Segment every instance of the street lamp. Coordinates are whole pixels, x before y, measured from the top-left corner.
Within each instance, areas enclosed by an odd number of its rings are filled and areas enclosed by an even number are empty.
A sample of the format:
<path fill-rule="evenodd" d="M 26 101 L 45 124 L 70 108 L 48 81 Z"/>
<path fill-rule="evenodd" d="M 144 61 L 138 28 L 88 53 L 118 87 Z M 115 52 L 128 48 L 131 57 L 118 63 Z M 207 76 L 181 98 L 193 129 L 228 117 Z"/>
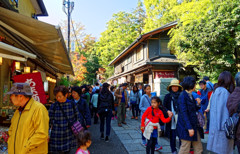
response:
<path fill-rule="evenodd" d="M 67 45 L 68 49 L 69 54 L 70 52 L 70 24 L 71 14 L 74 8 L 74 2 L 73 2 L 69 0 L 63 0 L 63 10 L 66 15 L 67 15 L 68 19 L 68 47 Z"/>

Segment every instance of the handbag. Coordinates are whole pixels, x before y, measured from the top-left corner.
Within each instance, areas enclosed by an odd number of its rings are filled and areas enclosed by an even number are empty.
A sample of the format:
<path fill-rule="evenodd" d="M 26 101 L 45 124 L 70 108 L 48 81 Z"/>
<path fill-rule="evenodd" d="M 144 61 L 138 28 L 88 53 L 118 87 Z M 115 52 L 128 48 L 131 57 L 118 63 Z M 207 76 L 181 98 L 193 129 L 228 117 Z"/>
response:
<path fill-rule="evenodd" d="M 225 134 L 228 139 L 236 139 L 236 132 L 238 128 L 239 120 L 240 116 L 239 118 L 240 108 L 240 103 L 238 106 L 237 112 L 235 112 L 232 116 L 228 118 L 224 124 L 224 126 Z"/>
<path fill-rule="evenodd" d="M 197 115 L 198 120 L 200 127 L 204 127 L 205 123 L 205 119 L 202 113 L 198 112 Z"/>
<path fill-rule="evenodd" d="M 70 122 L 70 121 L 60 105 L 59 106 L 63 114 L 67 120 L 68 121 L 68 125 L 71 129 L 74 135 L 76 136 L 84 129 L 81 124 L 78 120 L 75 122 L 74 123 Z M 72 104 L 74 111 L 74 115 L 76 112 L 76 110 L 73 105 L 74 105 L 72 101 L 71 104 Z"/>

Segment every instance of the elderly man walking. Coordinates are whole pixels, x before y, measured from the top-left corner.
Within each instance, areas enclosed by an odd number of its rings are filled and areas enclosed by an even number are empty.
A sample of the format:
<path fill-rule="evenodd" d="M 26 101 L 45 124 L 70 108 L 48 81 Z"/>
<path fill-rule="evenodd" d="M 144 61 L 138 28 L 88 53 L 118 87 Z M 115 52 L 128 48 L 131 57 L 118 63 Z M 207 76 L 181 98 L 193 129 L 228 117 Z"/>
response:
<path fill-rule="evenodd" d="M 230 117 L 231 116 L 235 113 L 237 113 L 238 108 L 240 108 L 240 96 L 239 98 L 240 94 L 240 72 L 238 72 L 235 77 L 236 85 L 236 87 L 233 92 L 229 97 L 227 102 L 227 106 L 229 113 Z M 238 123 L 235 139 L 235 145 L 237 146 L 239 154 L 240 152 L 240 123 Z"/>
<path fill-rule="evenodd" d="M 12 89 L 6 94 L 10 94 L 10 98 L 13 104 L 19 108 L 15 112 L 13 117 L 11 121 L 11 125 L 9 129 L 8 152 L 10 154 L 25 154 L 29 153 L 40 154 L 48 154 L 48 141 L 47 143 L 48 138 L 49 122 L 48 112 L 43 104 L 36 101 L 32 98 L 33 93 L 31 91 L 31 86 L 27 83 L 14 83 Z"/>

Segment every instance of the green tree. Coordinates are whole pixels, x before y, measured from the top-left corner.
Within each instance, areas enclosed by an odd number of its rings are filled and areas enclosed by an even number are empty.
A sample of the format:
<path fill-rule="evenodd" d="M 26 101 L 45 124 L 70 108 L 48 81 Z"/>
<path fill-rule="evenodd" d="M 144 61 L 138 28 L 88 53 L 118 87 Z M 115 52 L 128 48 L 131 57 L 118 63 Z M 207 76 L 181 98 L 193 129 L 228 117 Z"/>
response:
<path fill-rule="evenodd" d="M 96 38 L 89 34 L 85 34 L 85 26 L 80 23 L 75 22 L 71 20 L 71 41 L 74 42 L 75 47 L 75 51 L 70 53 L 70 56 L 74 71 L 75 75 L 76 76 L 70 76 L 70 80 L 72 85 L 75 85 L 90 84 L 93 79 L 95 79 L 95 74 L 99 67 L 98 58 L 98 57 L 93 49 L 96 41 Z M 63 34 L 66 41 L 67 39 L 67 23 L 68 22 L 64 21 L 59 25 L 61 25 L 63 32 Z"/>
<path fill-rule="evenodd" d="M 138 31 L 139 34 L 143 34 L 143 29 L 146 23 L 145 22 L 146 16 L 146 12 L 145 12 L 143 4 L 141 0 L 138 0 L 138 2 L 137 6 L 133 11 L 132 13 L 134 18 L 135 18 L 135 23 L 137 24 L 136 27 Z"/>
<path fill-rule="evenodd" d="M 107 23 L 107 28 L 102 34 L 101 32 L 101 36 L 99 40 L 96 44 L 95 49 L 96 53 L 99 57 L 99 61 L 100 65 L 106 69 L 106 78 L 107 78 L 113 75 L 113 67 L 108 67 L 108 64 L 121 52 L 127 47 L 140 35 L 139 30 L 139 26 L 137 22 L 136 21 L 136 17 L 131 13 L 124 12 L 120 12 L 118 13 L 113 15 L 112 19 Z"/>
<path fill-rule="evenodd" d="M 190 65 L 196 65 L 196 70 L 201 76 L 208 75 L 216 79 L 220 72 L 227 70 L 235 74 L 239 65 L 239 58 L 240 54 L 239 50 L 240 40 L 240 0 L 195 0 L 188 3 L 184 2 L 182 5 L 175 7 L 172 11 L 178 14 L 179 18 L 178 26 L 170 32 L 172 38 L 170 42 L 169 47 L 173 49 L 176 53 L 177 58 L 184 62 L 185 66 Z"/>
<path fill-rule="evenodd" d="M 144 2 L 143 2 L 146 9 L 146 16 L 147 16 L 145 20 L 144 32 L 148 32 L 155 29 L 160 27 L 163 25 L 176 20 L 177 19 L 177 15 L 175 13 L 171 13 L 171 11 L 175 6 L 180 5 L 182 1 L 178 0 L 144 0 Z"/>

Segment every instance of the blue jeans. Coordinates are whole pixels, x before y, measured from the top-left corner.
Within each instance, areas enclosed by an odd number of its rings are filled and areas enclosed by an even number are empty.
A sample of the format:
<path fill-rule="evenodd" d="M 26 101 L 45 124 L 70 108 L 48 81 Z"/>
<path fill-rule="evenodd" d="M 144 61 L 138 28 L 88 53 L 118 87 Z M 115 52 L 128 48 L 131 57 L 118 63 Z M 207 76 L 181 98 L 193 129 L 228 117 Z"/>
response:
<path fill-rule="evenodd" d="M 155 148 L 155 146 L 157 142 L 157 138 L 155 137 L 151 137 L 149 141 L 148 139 L 146 150 L 146 153 L 149 154 L 150 154 L 151 151 L 151 154 L 154 154 Z"/>
<path fill-rule="evenodd" d="M 142 140 L 146 141 L 146 139 L 143 135 L 143 132 L 142 134 Z M 156 141 L 156 144 L 158 144 L 158 141 Z"/>
<path fill-rule="evenodd" d="M 136 104 L 132 104 L 132 116 L 134 117 L 138 117 L 139 111 L 139 105 L 135 103 Z M 136 115 L 135 113 L 136 111 Z"/>
<path fill-rule="evenodd" d="M 176 146 L 176 129 L 173 130 L 172 128 L 170 131 L 170 145 L 172 153 L 176 151 L 177 151 Z M 181 142 L 179 139 L 179 144 L 181 144 Z"/>
<path fill-rule="evenodd" d="M 112 110 L 109 110 L 109 111 L 99 114 L 100 118 L 100 132 L 103 133 L 104 133 L 104 132 L 105 118 L 106 120 L 106 136 L 109 136 L 110 135 L 111 125 Z"/>

